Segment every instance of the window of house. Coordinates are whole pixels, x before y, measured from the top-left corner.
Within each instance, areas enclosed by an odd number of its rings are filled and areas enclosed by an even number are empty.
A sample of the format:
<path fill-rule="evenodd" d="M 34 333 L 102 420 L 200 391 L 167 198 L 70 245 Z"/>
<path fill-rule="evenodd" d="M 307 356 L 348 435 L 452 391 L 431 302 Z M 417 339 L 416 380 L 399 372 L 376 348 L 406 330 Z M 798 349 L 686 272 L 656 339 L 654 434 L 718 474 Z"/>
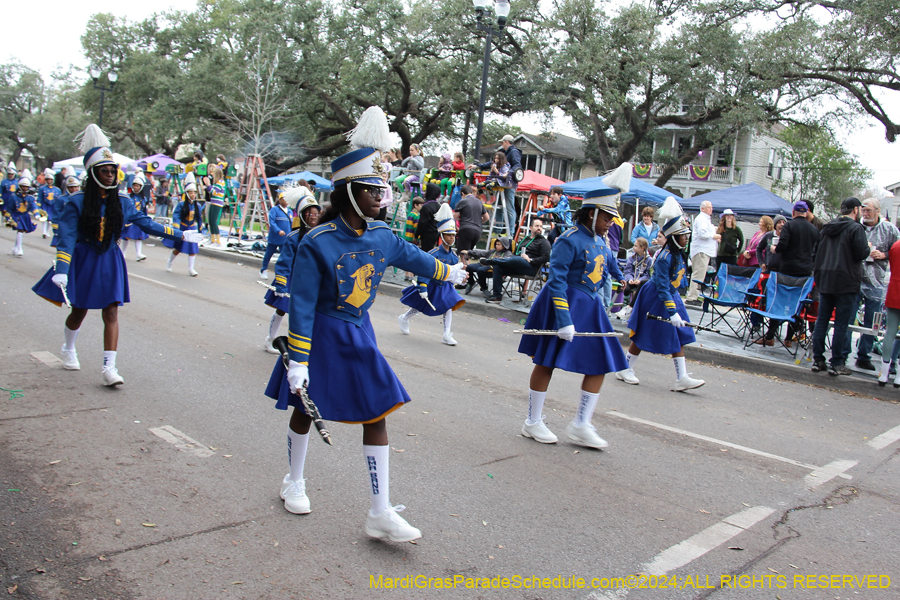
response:
<path fill-rule="evenodd" d="M 530 170 L 537 171 L 538 155 L 522 155 L 522 165 L 525 170 Z"/>
<path fill-rule="evenodd" d="M 783 162 L 783 157 L 779 154 L 777 158 L 777 162 L 776 179 L 780 181 L 783 179 L 783 169 L 784 171 Z"/>
<path fill-rule="evenodd" d="M 676 146 L 677 155 L 680 156 L 686 152 L 691 148 L 692 141 L 690 136 L 678 136 L 677 141 L 677 148 Z"/>
<path fill-rule="evenodd" d="M 766 173 L 769 178 L 773 177 L 774 173 L 776 154 L 775 148 L 769 150 L 769 153 L 767 167 L 767 171 Z"/>
<path fill-rule="evenodd" d="M 716 151 L 716 160 L 715 164 L 718 166 L 730 166 L 732 156 L 733 152 L 732 147 L 730 145 L 722 147 L 718 147 Z"/>

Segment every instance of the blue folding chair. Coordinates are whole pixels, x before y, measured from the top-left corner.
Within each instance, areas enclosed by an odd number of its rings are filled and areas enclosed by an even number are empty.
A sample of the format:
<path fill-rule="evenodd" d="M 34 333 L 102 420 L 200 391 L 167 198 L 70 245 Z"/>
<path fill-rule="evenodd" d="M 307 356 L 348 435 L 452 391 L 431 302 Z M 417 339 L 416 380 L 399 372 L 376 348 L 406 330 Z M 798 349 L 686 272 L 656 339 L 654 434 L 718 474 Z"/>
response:
<path fill-rule="evenodd" d="M 748 292 L 757 286 L 760 276 L 760 269 L 755 267 L 749 267 L 726 264 L 720 264 L 716 279 L 712 285 L 702 284 L 700 297 L 703 301 L 703 306 L 699 324 L 703 325 L 704 317 L 709 313 L 710 319 L 706 326 L 714 328 L 718 325 L 725 324 L 738 339 L 742 339 L 750 327 L 748 308 Z M 725 318 L 733 312 L 737 318 L 738 323 L 734 324 Z"/>
<path fill-rule="evenodd" d="M 748 335 L 744 345 L 745 349 L 765 337 L 768 326 L 773 322 L 786 322 L 794 323 L 796 318 L 811 292 L 814 282 L 813 277 L 795 277 L 773 272 L 767 282 L 765 294 L 766 302 L 766 310 L 751 308 L 747 309 L 749 313 L 759 315 L 763 320 L 763 326 L 760 330 L 760 338 L 753 339 L 753 335 Z M 797 350 L 791 348 L 786 345 L 780 334 L 780 328 L 777 328 L 776 338 L 779 342 L 792 356 L 796 356 Z M 799 344 L 795 347 L 799 350 Z"/>

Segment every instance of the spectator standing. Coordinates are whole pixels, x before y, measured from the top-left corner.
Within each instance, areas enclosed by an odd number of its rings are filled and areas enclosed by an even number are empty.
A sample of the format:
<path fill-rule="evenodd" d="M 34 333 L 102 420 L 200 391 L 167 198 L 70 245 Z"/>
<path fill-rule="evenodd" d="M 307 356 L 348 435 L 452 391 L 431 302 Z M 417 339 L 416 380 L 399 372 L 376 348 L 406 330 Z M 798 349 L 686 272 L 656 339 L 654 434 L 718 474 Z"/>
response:
<path fill-rule="evenodd" d="M 515 140 L 514 136 L 507 134 L 501 140 L 502 149 L 506 159 L 506 163 L 509 167 L 509 175 L 508 187 L 503 188 L 505 210 L 506 216 L 511 228 L 515 228 L 516 220 L 515 193 L 518 183 L 513 176 L 516 171 L 522 168 L 522 156 L 520 151 L 513 143 Z M 491 167 L 491 162 L 470 165 L 471 168 L 483 169 L 487 169 Z M 515 232 L 508 232 L 511 234 Z"/>
<path fill-rule="evenodd" d="M 862 278 L 862 262 L 871 255 L 864 229 L 859 223 L 861 203 L 856 197 L 843 200 L 840 211 L 841 215 L 824 226 L 815 256 L 814 270 L 820 298 L 817 318 L 813 338 L 814 371 L 826 371 L 825 352 L 825 342 L 831 314 L 834 310 L 834 323 L 831 364 L 827 367 L 829 374 L 834 376 L 851 373 L 846 367 L 847 350 L 845 340 L 848 325 L 853 317 Z M 804 212 L 802 222 L 814 230 L 814 226 L 806 221 Z M 785 239 L 783 229 L 781 243 Z"/>
<path fill-rule="evenodd" d="M 437 201 L 435 197 L 426 200 L 422 207 L 420 208 L 418 222 L 416 228 L 416 236 L 420 242 L 421 249 L 426 252 L 434 248 L 437 243 L 438 238 L 437 223 L 435 219 L 435 215 L 442 204 Z"/>
<path fill-rule="evenodd" d="M 734 212 L 730 209 L 726 209 L 723 213 L 718 227 L 717 232 L 721 237 L 716 256 L 717 262 L 716 267 L 722 264 L 737 264 L 737 257 L 742 251 L 744 240 L 743 233 L 736 223 L 736 218 Z"/>
<path fill-rule="evenodd" d="M 753 235 L 748 243 L 746 248 L 742 254 L 748 266 L 756 267 L 760 264 L 757 253 L 761 242 L 765 235 L 774 230 L 774 223 L 772 218 L 768 216 L 762 216 L 759 221 L 759 230 Z"/>
<path fill-rule="evenodd" d="M 530 234 L 519 243 L 515 256 L 498 259 L 481 259 L 481 264 L 493 266 L 493 284 L 491 297 L 486 298 L 486 302 L 499 303 L 502 299 L 502 284 L 504 276 L 513 275 L 533 277 L 550 258 L 551 247 L 549 242 L 543 235 L 543 222 L 539 219 L 533 219 L 530 228 Z"/>
<path fill-rule="evenodd" d="M 875 313 L 882 311 L 887 284 L 888 255 L 893 244 L 900 239 L 900 233 L 894 225 L 880 217 L 881 206 L 878 200 L 871 198 L 863 201 L 861 210 L 863 226 L 870 252 L 863 262 L 862 279 L 856 305 L 864 304 L 864 316 L 862 327 L 872 328 Z M 857 351 L 856 367 L 868 371 L 877 371 L 869 358 L 874 342 L 874 336 L 864 333 L 860 338 Z M 851 349 L 851 336 L 847 336 L 845 352 L 848 357 Z M 889 352 L 886 356 L 891 357 Z"/>
<path fill-rule="evenodd" d="M 821 231 L 825 224 L 823 220 L 817 217 L 813 213 L 813 207 L 808 204 L 808 208 L 806 216 L 807 220 L 816 227 L 817 231 L 821 232 Z"/>
<path fill-rule="evenodd" d="M 473 249 L 480 240 L 482 233 L 482 224 L 488 220 L 489 216 L 482 202 L 474 194 L 473 188 L 469 185 L 464 185 L 461 189 L 463 197 L 457 205 L 455 214 L 459 221 L 460 226 L 457 241 L 457 250 L 461 252 Z"/>
<path fill-rule="evenodd" d="M 895 337 L 900 327 L 900 242 L 895 242 L 891 247 L 889 252 L 890 278 L 887 288 L 885 303 L 886 307 L 886 326 L 882 356 L 882 362 L 879 377 L 879 385 L 884 386 L 889 376 L 895 342 Z M 896 375 L 893 384 L 895 388 L 900 387 L 900 375 Z"/>
<path fill-rule="evenodd" d="M 572 213 L 568 197 L 564 193 L 562 187 L 558 186 L 553 186 L 550 191 L 549 203 L 538 211 L 537 216 L 542 217 L 546 215 L 552 215 L 554 225 L 548 236 L 548 240 L 552 245 L 557 237 L 573 226 L 572 219 Z"/>
<path fill-rule="evenodd" d="M 653 208 L 648 206 L 643 208 L 641 212 L 642 217 L 640 221 L 631 232 L 630 240 L 633 245 L 638 238 L 643 238 L 648 241 L 652 241 L 656 239 L 660 231 L 659 227 L 654 221 L 655 212 Z"/>
<path fill-rule="evenodd" d="M 268 214 L 268 241 L 260 273 L 260 278 L 264 280 L 268 279 L 268 269 L 270 261 L 275 252 L 279 252 L 286 240 L 292 228 L 293 216 L 284 192 L 279 192 L 277 196 L 277 202 L 275 206 L 271 208 Z"/>
<path fill-rule="evenodd" d="M 756 250 L 756 258 L 763 274 L 766 278 L 770 272 L 780 272 L 781 260 L 781 256 L 772 252 L 772 248 L 776 246 L 780 238 L 780 234 L 786 222 L 786 218 L 781 215 L 776 215 L 773 220 L 773 229 L 762 236 Z"/>
<path fill-rule="evenodd" d="M 713 212 L 712 204 L 707 200 L 700 203 L 700 212 L 694 220 L 692 228 L 691 251 L 690 257 L 692 269 L 690 287 L 685 299 L 685 303 L 699 305 L 699 285 L 694 280 L 704 282 L 711 257 L 716 255 L 717 244 L 721 239 L 720 235 L 716 233 L 710 218 Z"/>
<path fill-rule="evenodd" d="M 819 238 L 819 233 L 814 226 L 806 218 L 808 207 L 804 201 L 798 201 L 793 205 L 792 219 L 785 224 L 773 252 L 780 254 L 782 258 L 780 272 L 795 277 L 807 277 L 812 275 L 816 248 Z"/>

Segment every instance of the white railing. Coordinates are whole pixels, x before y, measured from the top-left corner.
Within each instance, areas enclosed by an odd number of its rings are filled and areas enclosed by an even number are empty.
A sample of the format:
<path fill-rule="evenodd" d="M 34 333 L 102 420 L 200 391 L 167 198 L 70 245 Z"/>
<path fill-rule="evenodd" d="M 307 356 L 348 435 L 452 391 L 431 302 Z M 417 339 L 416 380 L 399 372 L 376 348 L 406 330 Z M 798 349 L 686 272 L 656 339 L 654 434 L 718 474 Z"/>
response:
<path fill-rule="evenodd" d="M 677 169 L 669 180 L 707 181 L 721 183 L 732 183 L 732 172 L 734 171 L 734 177 L 733 182 L 739 184 L 741 178 L 741 174 L 740 170 L 735 171 L 732 166 L 717 166 L 711 167 L 709 176 L 705 179 L 697 179 L 691 175 L 690 165 L 686 165 Z M 667 165 L 653 163 L 650 178 L 657 178 L 661 176 Z M 702 165 L 696 165 L 699 167 L 706 167 Z"/>

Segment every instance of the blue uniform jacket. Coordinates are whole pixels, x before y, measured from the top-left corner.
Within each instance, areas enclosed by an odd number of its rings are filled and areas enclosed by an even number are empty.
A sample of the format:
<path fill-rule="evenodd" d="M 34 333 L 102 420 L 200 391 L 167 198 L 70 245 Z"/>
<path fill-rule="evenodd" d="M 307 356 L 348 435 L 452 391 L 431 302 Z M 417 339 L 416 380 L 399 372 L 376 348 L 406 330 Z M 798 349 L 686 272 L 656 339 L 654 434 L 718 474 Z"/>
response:
<path fill-rule="evenodd" d="M 451 247 L 450 251 L 444 250 L 443 244 L 440 244 L 428 252 L 428 254 L 433 256 L 438 260 L 447 265 L 451 266 L 456 264 L 460 261 L 458 257 Z M 417 286 L 420 292 L 425 291 L 430 280 L 430 278 L 419 276 L 417 278 Z"/>
<path fill-rule="evenodd" d="M 146 215 L 147 213 L 147 209 L 150 203 L 149 199 L 146 198 L 140 194 L 136 195 L 132 193 L 128 196 L 133 200 L 135 211 L 141 212 Z"/>
<path fill-rule="evenodd" d="M 21 196 L 17 194 L 13 194 L 11 212 L 24 213 L 28 212 L 36 215 L 37 217 L 38 209 L 35 199 L 35 196 L 30 194 L 25 196 Z"/>
<path fill-rule="evenodd" d="M 67 197 L 59 219 L 59 241 L 57 246 L 56 267 L 56 273 L 63 274 L 68 274 L 70 262 L 76 243 L 83 243 L 99 251 L 101 241 L 96 239 L 88 239 L 78 230 L 78 223 L 84 202 L 84 192 L 78 192 Z M 123 227 L 131 222 L 149 234 L 158 235 L 168 239 L 179 240 L 183 237 L 182 233 L 174 231 L 172 227 L 159 225 L 148 216 L 135 210 L 133 201 L 127 196 L 119 196 L 123 214 Z M 113 239 L 117 239 L 122 235 L 120 230 Z M 105 214 L 105 205 L 101 207 L 101 212 Z M 114 248 L 112 243 L 109 248 Z"/>
<path fill-rule="evenodd" d="M 678 294 L 678 290 L 686 286 L 687 281 L 685 277 L 686 267 L 683 259 L 680 255 L 672 256 L 670 249 L 666 247 L 660 250 L 654 259 L 652 270 L 651 280 L 656 287 L 657 293 L 670 317 L 676 313 L 675 295 Z M 675 263 L 674 278 L 669 280 L 673 259 Z"/>
<path fill-rule="evenodd" d="M 586 226 L 580 223 L 575 227 L 568 230 L 559 236 L 554 243 L 549 264 L 550 271 L 547 285 L 555 308 L 557 327 L 561 328 L 573 324 L 569 310 L 568 299 L 566 291 L 569 286 L 578 289 L 596 298 L 605 278 L 612 276 L 618 280 L 623 279 L 614 256 L 603 238 L 595 238 Z"/>
<path fill-rule="evenodd" d="M 307 233 L 297 247 L 290 292 L 289 351 L 292 361 L 307 363 L 312 343 L 312 333 L 317 312 L 360 326 L 375 297 L 378 286 L 387 268 L 394 265 L 404 270 L 443 282 L 449 277 L 449 267 L 395 235 L 385 223 L 378 221 L 370 222 L 361 232 L 353 229 L 340 217 L 318 226 Z"/>
<path fill-rule="evenodd" d="M 567 196 L 563 195 L 555 207 L 547 208 L 538 211 L 537 216 L 540 217 L 546 214 L 554 214 L 558 215 L 562 223 L 567 227 L 572 227 L 573 224 L 569 201 Z"/>
<path fill-rule="evenodd" d="M 52 202 L 62 194 L 60 189 L 51 185 L 43 185 L 38 189 L 37 198 L 37 203 L 40 208 L 46 210 L 48 204 L 52 205 Z"/>
<path fill-rule="evenodd" d="M 176 207 L 173 213 L 172 224 L 177 229 L 185 230 L 198 225 L 198 220 L 200 207 L 196 202 L 190 203 L 182 201 Z"/>
<path fill-rule="evenodd" d="M 11 179 L 7 178 L 0 183 L 0 197 L 2 197 L 2 209 L 7 212 L 11 212 L 14 204 L 13 197 L 18 187 L 16 178 Z"/>
<path fill-rule="evenodd" d="M 287 234 L 292 230 L 292 216 L 289 208 L 284 209 L 277 205 L 270 209 L 268 215 L 269 228 L 268 237 L 268 244 L 281 245 L 285 243 Z"/>
<path fill-rule="evenodd" d="M 288 234 L 279 254 L 279 258 L 275 266 L 275 274 L 274 285 L 276 293 L 289 293 L 288 284 L 291 278 L 293 267 L 294 259 L 298 245 L 304 236 L 305 230 L 296 229 Z"/>

